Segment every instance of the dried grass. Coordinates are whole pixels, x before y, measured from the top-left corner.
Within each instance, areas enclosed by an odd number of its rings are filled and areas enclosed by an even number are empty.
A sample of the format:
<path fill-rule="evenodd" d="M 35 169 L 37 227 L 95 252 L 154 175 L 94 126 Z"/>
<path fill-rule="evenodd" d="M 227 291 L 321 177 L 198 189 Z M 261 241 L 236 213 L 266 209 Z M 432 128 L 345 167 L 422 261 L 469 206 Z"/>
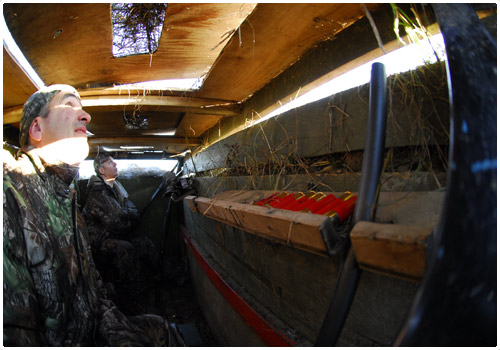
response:
<path fill-rule="evenodd" d="M 356 131 L 348 129 L 347 122 L 351 116 L 346 108 L 346 101 L 342 101 L 342 93 L 332 96 L 324 113 L 325 127 L 329 128 L 330 139 L 327 146 L 327 155 L 305 158 L 297 152 L 299 140 L 299 128 L 295 127 L 296 135 L 289 135 L 278 117 L 268 125 L 269 121 L 253 126 L 258 132 L 242 132 L 240 141 L 235 144 L 224 144 L 227 154 L 224 167 L 197 174 L 201 176 L 217 177 L 217 189 L 225 188 L 227 180 L 232 177 L 244 176 L 250 179 L 242 190 L 254 190 L 266 188 L 274 190 L 285 190 L 292 184 L 281 181 L 285 175 L 299 174 L 306 175 L 308 189 L 329 187 L 321 179 L 321 175 L 359 172 L 362 158 L 362 151 L 352 151 L 349 147 L 349 140 Z M 442 186 L 434 172 L 439 171 L 447 171 L 447 144 L 441 141 L 449 137 L 447 121 L 449 116 L 440 116 L 448 102 L 443 96 L 447 96 L 447 82 L 444 64 L 423 65 L 413 72 L 393 76 L 388 79 L 389 96 L 388 105 L 388 128 L 395 134 L 411 129 L 409 137 L 413 146 L 395 147 L 386 153 L 384 171 L 416 173 L 420 171 L 427 171 L 433 173 L 438 186 Z M 416 19 L 412 20 L 396 6 L 392 4 L 395 15 L 395 31 L 403 23 L 407 34 L 414 40 L 427 40 L 427 34 L 421 25 L 416 12 L 412 10 Z M 346 151 L 333 153 L 333 129 L 341 130 Z M 269 181 L 263 187 L 262 181 Z M 436 138 L 429 135 L 441 135 Z M 222 164 L 215 160 L 213 164 Z"/>

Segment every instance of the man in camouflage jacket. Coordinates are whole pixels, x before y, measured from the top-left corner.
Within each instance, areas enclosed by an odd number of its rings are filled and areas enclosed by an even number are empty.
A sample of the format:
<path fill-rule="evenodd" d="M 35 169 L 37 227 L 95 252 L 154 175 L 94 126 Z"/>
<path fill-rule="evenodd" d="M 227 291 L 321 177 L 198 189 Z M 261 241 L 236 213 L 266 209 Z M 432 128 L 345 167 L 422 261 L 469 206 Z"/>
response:
<path fill-rule="evenodd" d="M 89 236 L 93 254 L 98 269 L 101 273 L 105 282 L 112 282 L 117 295 L 113 300 L 125 311 L 135 313 L 133 306 L 141 303 L 142 299 L 138 297 L 147 286 L 146 277 L 154 277 L 159 266 L 159 252 L 153 242 L 146 236 L 140 235 L 136 227 L 139 221 L 139 213 L 136 207 L 128 198 L 128 193 L 117 179 L 118 171 L 115 163 L 110 153 L 99 153 L 94 160 L 94 166 L 96 174 L 91 177 L 87 188 L 87 198 L 83 213 L 89 232 Z"/>
<path fill-rule="evenodd" d="M 85 224 L 76 207 L 76 199 L 70 186 L 78 171 L 77 164 L 89 154 L 85 128 L 91 118 L 81 107 L 79 95 L 71 86 L 57 85 L 41 89 L 29 98 L 24 107 L 21 122 L 20 142 L 22 149 L 18 160 L 14 160 L 7 151 L 3 151 L 4 170 L 3 257 L 4 261 L 3 276 L 3 341 L 5 346 L 163 346 L 168 336 L 165 320 L 159 316 L 149 315 L 126 317 L 106 296 L 92 257 Z M 70 149 L 68 154 L 60 153 Z"/>

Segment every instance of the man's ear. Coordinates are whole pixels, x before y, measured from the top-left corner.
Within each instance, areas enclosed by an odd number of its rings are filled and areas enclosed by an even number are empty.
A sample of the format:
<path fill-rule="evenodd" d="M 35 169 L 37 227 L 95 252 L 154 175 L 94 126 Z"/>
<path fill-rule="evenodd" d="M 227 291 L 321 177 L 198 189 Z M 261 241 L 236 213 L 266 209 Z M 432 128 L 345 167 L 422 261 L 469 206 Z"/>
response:
<path fill-rule="evenodd" d="M 43 127 L 41 123 L 40 122 L 41 117 L 36 117 L 32 122 L 29 129 L 29 135 L 31 139 L 37 142 L 41 142 L 43 135 Z"/>
<path fill-rule="evenodd" d="M 103 175 L 104 174 L 104 170 L 103 167 L 99 167 L 98 170 L 99 174 Z"/>

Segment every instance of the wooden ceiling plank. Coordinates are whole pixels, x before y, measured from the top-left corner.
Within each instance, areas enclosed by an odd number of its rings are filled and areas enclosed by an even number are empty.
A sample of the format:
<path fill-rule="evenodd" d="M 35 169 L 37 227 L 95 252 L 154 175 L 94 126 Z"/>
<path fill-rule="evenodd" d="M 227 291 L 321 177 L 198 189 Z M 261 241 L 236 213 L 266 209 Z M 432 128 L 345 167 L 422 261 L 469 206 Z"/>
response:
<path fill-rule="evenodd" d="M 11 107 L 12 108 L 7 108 L 3 110 L 3 124 L 11 124 L 15 123 L 20 122 L 22 115 L 23 104 L 19 106 Z"/>
<path fill-rule="evenodd" d="M 102 136 L 98 137 L 89 137 L 88 141 L 91 146 L 98 145 L 117 145 L 140 146 L 151 146 L 160 145 L 165 146 L 174 145 L 197 146 L 201 144 L 200 140 L 195 138 L 188 138 L 169 136 L 137 136 L 133 137 L 117 136 Z"/>
<path fill-rule="evenodd" d="M 228 116 L 233 116 L 238 115 L 241 111 L 241 105 L 233 102 L 217 100 L 186 97 L 170 96 L 147 96 L 133 97 L 112 95 L 110 96 L 102 96 L 82 97 L 82 102 L 83 108 L 108 108 L 119 107 L 121 111 L 124 106 L 136 107 L 146 107 L 144 110 L 154 107 L 154 111 L 185 112 L 192 112 L 202 114 L 212 114 Z"/>
<path fill-rule="evenodd" d="M 231 115 L 237 115 L 240 111 L 240 105 L 231 101 L 208 99 L 189 97 L 167 96 L 149 96 L 151 95 L 141 96 L 108 95 L 104 96 L 86 96 L 82 97 L 82 103 L 83 107 L 95 107 L 118 106 L 130 105 L 147 106 L 168 106 L 205 109 L 211 111 L 217 111 L 221 113 L 228 113 Z"/>
<path fill-rule="evenodd" d="M 224 47 L 225 41 L 219 45 L 225 33 L 234 31 L 254 8 L 255 4 L 205 3 L 168 3 L 165 20 L 158 50 L 151 55 L 147 54 L 115 58 L 112 53 L 112 27 L 109 3 L 38 4 L 4 4 L 4 15 L 12 35 L 41 78 L 48 84 L 64 82 L 77 88 L 96 86 L 111 86 L 157 80 L 195 78 L 199 78 L 205 75 Z M 54 62 L 57 62 L 58 69 L 54 69 Z"/>
<path fill-rule="evenodd" d="M 181 123 L 177 128 L 175 136 L 180 136 L 199 137 L 207 130 L 215 126 L 224 116 L 219 115 L 209 114 L 204 115 L 197 113 L 188 113 L 184 115 Z"/>
<path fill-rule="evenodd" d="M 145 88 L 138 88 L 136 87 L 132 88 L 128 87 L 114 86 L 115 87 L 103 88 L 91 88 L 79 89 L 78 91 L 81 97 L 95 96 L 116 95 L 138 96 L 142 95 L 165 96 L 182 96 L 187 97 L 188 95 L 192 96 L 193 94 L 192 90 L 159 89 Z"/>
<path fill-rule="evenodd" d="M 28 75 L 25 72 L 4 45 L 3 50 L 3 108 L 9 108 L 24 103 L 38 88 Z"/>
<path fill-rule="evenodd" d="M 131 97 L 123 95 L 107 95 L 105 96 L 86 96 L 82 97 L 82 102 L 83 108 L 100 108 L 100 110 L 106 110 L 111 111 L 118 108 L 122 111 L 124 106 L 134 107 L 135 106 L 154 107 L 156 111 L 183 112 L 190 112 L 200 114 L 231 116 L 238 115 L 241 111 L 241 105 L 233 102 L 220 100 L 173 96 L 145 96 Z M 4 109 L 3 124 L 9 124 L 19 122 L 21 118 L 23 105 L 19 105 L 10 108 Z"/>
<path fill-rule="evenodd" d="M 320 42 L 333 37 L 365 15 L 363 8 L 358 3 L 295 3 L 291 4 L 275 3 L 260 3 L 241 26 L 239 36 L 231 39 L 212 68 L 196 96 L 227 99 L 242 102 L 295 62 L 309 49 Z M 370 10 L 379 4 L 366 4 Z"/>

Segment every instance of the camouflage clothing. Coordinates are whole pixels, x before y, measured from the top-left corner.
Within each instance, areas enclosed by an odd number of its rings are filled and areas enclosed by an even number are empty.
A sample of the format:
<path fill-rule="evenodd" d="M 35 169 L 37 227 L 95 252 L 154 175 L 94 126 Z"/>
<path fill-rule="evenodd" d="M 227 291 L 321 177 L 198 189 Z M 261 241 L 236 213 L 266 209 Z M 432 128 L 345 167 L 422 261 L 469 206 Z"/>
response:
<path fill-rule="evenodd" d="M 105 183 L 101 177 L 94 175 L 89 180 L 87 192 L 87 198 L 83 214 L 87 223 L 92 246 L 98 246 L 105 240 L 110 238 L 117 239 L 128 239 L 133 237 L 133 228 L 139 221 L 139 214 L 137 209 L 133 203 L 128 199 L 128 195 L 126 191 L 118 181 L 114 181 L 112 187 Z"/>
<path fill-rule="evenodd" d="M 127 298 L 135 299 L 144 289 L 147 285 L 146 280 L 148 275 L 153 276 L 159 265 L 159 252 L 151 240 L 147 237 L 138 235 L 134 228 L 139 220 L 139 214 L 136 207 L 128 198 L 128 194 L 121 184 L 115 180 L 111 186 L 104 182 L 103 178 L 93 175 L 89 181 L 87 195 L 87 199 L 83 213 L 89 230 L 89 234 L 92 250 L 97 266 L 103 277 L 105 282 L 114 282 L 116 293 L 124 298 L 113 299 L 125 308 Z M 125 299 L 124 303 L 119 302 Z"/>
<path fill-rule="evenodd" d="M 7 152 L 3 151 L 4 165 L 3 182 L 4 188 L 3 239 L 3 283 L 4 287 L 3 304 L 4 346 L 88 346 L 93 345 L 106 346 L 160 346 L 165 344 L 167 333 L 164 320 L 160 316 L 146 315 L 128 320 L 112 302 L 106 299 L 102 282 L 93 262 L 85 224 L 76 207 L 76 202 L 70 186 L 79 168 L 65 164 L 46 164 L 37 154 L 37 150 L 28 147 L 17 162 Z"/>

